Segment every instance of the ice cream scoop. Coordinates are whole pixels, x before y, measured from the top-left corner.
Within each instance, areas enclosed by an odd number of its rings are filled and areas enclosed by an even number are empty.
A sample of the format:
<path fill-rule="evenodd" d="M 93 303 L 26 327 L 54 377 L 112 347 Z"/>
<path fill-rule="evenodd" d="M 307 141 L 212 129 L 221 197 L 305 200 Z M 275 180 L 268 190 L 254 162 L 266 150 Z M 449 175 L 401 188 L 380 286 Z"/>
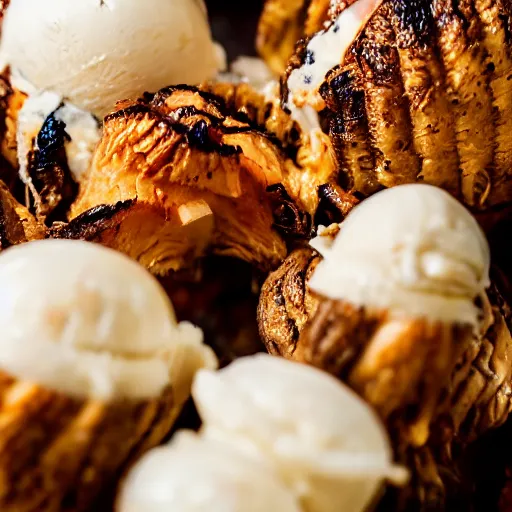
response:
<path fill-rule="evenodd" d="M 11 67 L 15 87 L 23 89 L 23 80 L 38 89 L 55 92 L 65 100 L 101 118 L 121 99 L 136 98 L 146 91 L 155 92 L 165 86 L 180 83 L 195 84 L 212 77 L 221 64 L 216 46 L 212 41 L 205 7 L 202 0 L 91 0 L 48 0 L 43 3 L 37 0 L 13 0 L 4 18 L 0 50 L 0 64 Z"/>
<path fill-rule="evenodd" d="M 0 509 L 4 512 L 58 512 L 65 509 L 76 512 L 89 511 L 100 493 L 114 484 L 116 478 L 139 457 L 158 444 L 167 436 L 190 393 L 191 382 L 196 371 L 201 367 L 216 368 L 216 360 L 211 350 L 203 345 L 200 330 L 188 324 L 177 324 L 170 302 L 156 280 L 129 258 L 101 246 L 79 241 L 62 241 L 50 239 L 18 245 L 0 254 L 1 303 L 0 378 L 0 474 L 2 478 Z"/>
<path fill-rule="evenodd" d="M 183 431 L 176 433 L 169 445 L 157 448 L 144 457 L 133 469 L 123 483 L 118 502 L 117 512 L 166 512 L 171 510 L 182 512 L 300 512 L 300 508 L 292 492 L 285 487 L 272 467 L 263 460 L 250 457 L 228 445 L 198 435 L 192 432 Z"/>
<path fill-rule="evenodd" d="M 12 375 L 76 397 L 88 397 L 100 399 L 144 399 L 159 395 L 167 386 L 172 385 L 175 399 L 183 401 L 187 398 L 194 372 L 201 367 L 216 368 L 216 360 L 210 348 L 202 344 L 202 331 L 190 324 L 177 322 L 169 299 L 157 281 L 143 268 L 125 256 L 97 245 L 79 241 L 47 240 L 17 246 L 0 255 L 1 302 L 0 321 L 2 332 L 0 356 L 0 368 Z"/>
<path fill-rule="evenodd" d="M 205 6 L 202 0 L 153 0 L 142 2 L 135 0 L 80 0 L 76 1 L 52 0 L 42 3 L 35 0 L 14 0 L 5 12 L 0 43 L 0 66 L 14 93 L 6 97 L 6 131 L 2 150 L 6 159 L 19 169 L 20 178 L 30 189 L 39 216 L 47 217 L 63 199 L 58 197 L 63 191 L 52 191 L 54 198 L 41 197 L 42 188 L 46 192 L 56 185 L 37 186 L 34 182 L 48 182 L 52 179 L 41 175 L 40 166 L 48 173 L 49 163 L 55 163 L 60 145 L 65 148 L 65 162 L 59 162 L 60 167 L 69 168 L 73 180 L 79 184 L 90 163 L 101 134 L 100 122 L 119 100 L 137 99 L 145 92 L 155 92 L 164 87 L 180 83 L 195 84 L 213 77 L 224 65 L 224 51 L 212 40 Z M 45 141 L 52 134 L 53 159 L 38 163 L 38 151 L 46 151 Z"/>
<path fill-rule="evenodd" d="M 359 512 L 367 506 L 385 479 L 405 480 L 406 472 L 392 464 L 391 448 L 384 428 L 368 405 L 344 385 L 331 376 L 311 367 L 264 355 L 258 355 L 238 360 L 220 372 L 199 371 L 193 386 L 193 396 L 204 423 L 203 435 L 211 439 L 221 440 L 255 456 L 264 456 L 276 466 L 284 481 L 300 496 L 303 509 L 309 512 L 328 512 L 333 511 Z"/>
<path fill-rule="evenodd" d="M 443 190 L 429 185 L 411 184 L 385 190 L 366 200 L 349 215 L 331 246 L 321 243 L 322 236 L 311 244 L 319 250 L 324 258 L 315 270 L 309 282 L 309 287 L 320 295 L 333 299 L 345 300 L 355 305 L 386 309 L 391 311 L 416 317 L 427 317 L 432 320 L 477 325 L 478 311 L 474 304 L 475 299 L 484 292 L 489 283 L 490 252 L 485 236 L 473 216 L 456 200 Z"/>

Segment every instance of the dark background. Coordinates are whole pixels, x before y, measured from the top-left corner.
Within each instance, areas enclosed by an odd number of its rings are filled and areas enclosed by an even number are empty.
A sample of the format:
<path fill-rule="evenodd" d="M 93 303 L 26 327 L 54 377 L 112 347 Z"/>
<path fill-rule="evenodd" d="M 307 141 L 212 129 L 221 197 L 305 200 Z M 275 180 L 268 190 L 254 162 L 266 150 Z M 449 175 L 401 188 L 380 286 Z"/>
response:
<path fill-rule="evenodd" d="M 215 38 L 225 46 L 230 60 L 239 55 L 255 55 L 254 45 L 257 23 L 263 2 L 262 0 L 206 0 L 211 20 L 213 34 Z"/>

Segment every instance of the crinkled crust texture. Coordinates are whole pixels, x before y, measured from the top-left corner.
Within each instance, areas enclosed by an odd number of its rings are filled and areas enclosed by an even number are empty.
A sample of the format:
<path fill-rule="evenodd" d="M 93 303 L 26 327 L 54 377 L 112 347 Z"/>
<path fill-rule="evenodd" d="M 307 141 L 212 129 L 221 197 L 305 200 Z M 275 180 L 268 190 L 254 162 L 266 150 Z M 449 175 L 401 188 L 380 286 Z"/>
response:
<path fill-rule="evenodd" d="M 214 96 L 193 88 L 169 88 L 135 102 L 120 103 L 116 111 L 105 118 L 102 140 L 96 152 L 90 172 L 82 182 L 79 194 L 70 211 L 70 221 L 80 223 L 80 216 L 103 205 L 132 202 L 124 214 L 131 227 L 120 228 L 131 241 L 125 250 L 138 259 L 149 257 L 149 267 L 159 272 L 179 268 L 190 250 L 202 253 L 207 249 L 217 254 L 238 257 L 264 269 L 276 266 L 286 254 L 286 245 L 275 227 L 274 210 L 267 192 L 268 187 L 281 183 L 285 174 L 285 159 L 272 140 L 243 121 L 227 114 L 222 103 Z M 160 235 L 149 233 L 152 225 L 163 228 L 170 245 L 176 244 L 176 250 L 159 245 Z M 149 232 L 141 236 L 132 231 L 138 225 Z M 147 227 L 143 217 L 145 211 L 153 217 Z M 137 247 L 137 238 L 145 247 Z"/>
<path fill-rule="evenodd" d="M 486 226 L 494 224 L 512 205 L 512 43 L 510 35 L 512 8 L 511 2 L 470 0 L 459 3 L 457 10 L 449 2 L 385 0 L 350 49 L 344 62 L 329 73 L 320 89 L 325 108 L 321 113 L 336 152 L 340 168 L 339 183 L 346 190 L 365 197 L 383 188 L 418 181 L 439 186 L 449 191 L 475 212 Z M 304 62 L 306 46 L 303 42 L 290 62 L 288 74 Z M 347 2 L 332 2 L 331 19 L 346 7 Z"/>

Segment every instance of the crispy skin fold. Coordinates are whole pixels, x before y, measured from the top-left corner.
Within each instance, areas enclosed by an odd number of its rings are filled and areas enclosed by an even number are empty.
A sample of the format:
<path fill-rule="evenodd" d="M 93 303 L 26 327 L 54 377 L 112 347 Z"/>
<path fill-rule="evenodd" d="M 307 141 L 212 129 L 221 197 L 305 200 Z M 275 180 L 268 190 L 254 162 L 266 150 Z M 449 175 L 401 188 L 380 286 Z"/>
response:
<path fill-rule="evenodd" d="M 329 72 L 319 91 L 327 107 L 320 115 L 330 134 L 340 167 L 338 182 L 348 191 L 365 197 L 382 188 L 419 181 L 442 187 L 459 199 L 475 213 L 487 228 L 509 213 L 512 206 L 512 114 L 512 41 L 510 35 L 512 3 L 499 0 L 384 0 L 350 48 L 344 62 Z M 305 43 L 299 44 L 287 70 L 288 74 L 305 61 Z M 329 13 L 331 21 L 348 6 L 349 2 L 333 1 Z"/>

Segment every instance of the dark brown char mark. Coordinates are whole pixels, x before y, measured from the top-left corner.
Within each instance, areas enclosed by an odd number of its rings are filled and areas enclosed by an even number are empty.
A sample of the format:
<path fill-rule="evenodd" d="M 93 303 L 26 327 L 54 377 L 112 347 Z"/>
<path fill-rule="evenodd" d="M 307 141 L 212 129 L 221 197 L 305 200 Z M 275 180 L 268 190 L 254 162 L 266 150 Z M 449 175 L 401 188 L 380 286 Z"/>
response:
<path fill-rule="evenodd" d="M 444 188 L 455 196 L 460 194 L 459 160 L 457 150 L 453 116 L 450 105 L 444 94 L 443 67 L 432 44 L 435 34 L 430 0 L 397 0 L 394 4 L 393 22 L 405 93 L 408 99 L 413 132 L 414 146 L 421 160 L 421 171 L 418 177 L 427 183 Z"/>
<path fill-rule="evenodd" d="M 390 19 L 391 4 L 383 4 L 372 18 L 358 42 L 355 49 L 362 72 L 366 96 L 366 106 L 369 134 L 376 148 L 376 161 L 375 172 L 380 183 L 386 187 L 415 182 L 420 170 L 420 162 L 413 145 L 411 124 L 407 102 L 404 92 L 400 70 L 399 56 L 397 51 Z"/>
<path fill-rule="evenodd" d="M 486 68 L 490 78 L 490 84 L 493 94 L 493 105 L 496 115 L 496 150 L 492 178 L 493 185 L 489 199 L 490 206 L 509 201 L 512 196 L 512 58 L 510 48 L 510 35 L 509 28 L 512 23 L 512 6 L 509 0 L 475 0 L 475 7 L 479 15 L 482 26 L 483 39 L 482 43 L 487 53 Z"/>
<path fill-rule="evenodd" d="M 340 165 L 340 184 L 352 192 L 367 196 L 382 187 L 395 186 L 408 181 L 420 181 L 443 187 L 473 210 L 484 224 L 491 224 L 504 215 L 512 203 L 512 3 L 508 0 L 384 0 L 383 4 L 354 44 L 351 52 L 358 58 L 355 71 L 350 55 L 342 68 L 331 70 L 321 91 L 328 109 L 324 114 Z M 355 164 L 354 156 L 364 147 L 368 153 L 374 160 L 369 169 Z M 406 176 L 411 168 L 404 165 L 404 153 L 418 159 L 419 169 L 416 177 Z M 397 133 L 407 125 L 413 134 L 411 146 Z M 350 70 L 348 82 L 342 87 L 333 79 Z M 357 94 L 363 115 L 354 115 Z M 375 188 L 363 186 L 371 176 L 377 184 Z M 396 148 L 405 142 L 406 151 L 401 153 Z M 486 221 L 485 210 L 495 212 Z M 337 13 L 347 7 L 340 1 Z M 387 150 L 394 158 L 383 158 Z M 394 94 L 385 98 L 390 87 Z M 376 116 L 382 120 L 380 124 L 375 123 Z"/>
<path fill-rule="evenodd" d="M 365 106 L 365 95 L 363 87 L 362 73 L 355 60 L 354 55 L 350 55 L 346 64 L 329 82 L 330 86 L 323 91 L 323 97 L 331 111 L 335 112 L 329 123 L 329 129 L 331 137 L 340 161 L 340 184 L 345 188 L 367 195 L 374 193 L 379 189 L 380 185 L 373 171 L 375 166 L 375 160 L 371 144 L 367 136 L 368 128 Z"/>
<path fill-rule="evenodd" d="M 433 0 L 432 5 L 438 36 L 438 46 L 446 72 L 447 96 L 451 102 L 456 119 L 456 135 L 462 175 L 462 196 L 465 203 L 474 208 L 480 208 L 486 203 L 492 186 L 490 172 L 494 159 L 494 138 L 495 134 L 492 96 L 488 83 L 489 79 L 486 75 L 485 50 L 480 42 L 480 29 L 477 18 L 472 11 L 471 0 L 456 1 L 450 0 Z"/>

